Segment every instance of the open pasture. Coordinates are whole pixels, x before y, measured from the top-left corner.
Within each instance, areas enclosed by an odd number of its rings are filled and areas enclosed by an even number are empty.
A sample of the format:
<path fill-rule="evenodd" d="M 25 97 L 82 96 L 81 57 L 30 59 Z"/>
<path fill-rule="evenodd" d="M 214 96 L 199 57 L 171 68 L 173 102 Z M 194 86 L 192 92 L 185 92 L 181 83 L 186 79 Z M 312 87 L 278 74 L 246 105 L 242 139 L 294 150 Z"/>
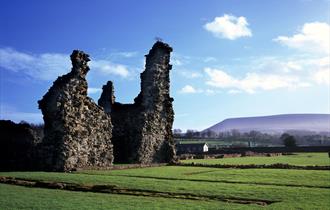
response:
<path fill-rule="evenodd" d="M 330 203 L 330 171 L 326 170 L 258 169 L 223 169 L 203 167 L 163 166 L 157 167 L 119 170 L 86 170 L 69 173 L 41 172 L 1 172 L 0 177 L 13 177 L 17 180 L 25 180 L 34 182 L 61 183 L 65 185 L 74 185 L 75 187 L 59 189 L 48 189 L 51 187 L 39 186 L 28 187 L 0 184 L 0 209 L 44 209 L 48 208 L 55 209 L 142 209 L 329 209 Z M 325 154 L 300 154 L 288 156 L 275 157 L 286 163 L 293 164 L 314 164 L 327 165 Z M 237 164 L 242 160 L 251 160 L 259 157 L 246 157 L 242 158 L 234 158 Z M 311 161 L 305 161 L 311 157 Z"/>
<path fill-rule="evenodd" d="M 287 155 L 267 157 L 265 156 L 260 157 L 256 156 L 237 157 L 231 158 L 206 159 L 198 159 L 182 160 L 183 163 L 190 163 L 195 162 L 193 163 L 214 164 L 219 164 L 240 165 L 247 165 L 251 164 L 260 165 L 264 164 L 266 165 L 277 164 L 277 163 L 293 165 L 304 166 L 315 166 L 313 165 L 322 166 L 330 166 L 330 159 L 327 153 L 294 153 L 291 155 Z"/>

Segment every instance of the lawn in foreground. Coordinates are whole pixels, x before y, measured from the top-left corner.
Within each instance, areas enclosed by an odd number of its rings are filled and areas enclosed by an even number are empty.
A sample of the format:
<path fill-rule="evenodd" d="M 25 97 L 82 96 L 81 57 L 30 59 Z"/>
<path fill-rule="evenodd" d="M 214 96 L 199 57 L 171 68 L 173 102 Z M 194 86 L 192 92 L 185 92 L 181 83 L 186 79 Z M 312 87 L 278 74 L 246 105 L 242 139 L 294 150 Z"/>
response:
<path fill-rule="evenodd" d="M 200 159 L 182 160 L 182 162 L 187 163 L 192 163 L 192 162 L 196 163 L 213 164 L 246 165 L 250 164 L 263 165 L 261 164 L 269 165 L 278 163 L 303 166 L 315 165 L 322 166 L 326 166 L 330 165 L 330 159 L 327 153 L 296 153 L 292 155 L 286 155 L 270 157 L 259 157 L 255 156 L 241 157 L 228 158 L 210 159 Z"/>
<path fill-rule="evenodd" d="M 229 204 L 222 202 L 199 201 L 178 199 L 172 199 L 148 197 L 109 194 L 82 192 L 76 192 L 48 189 L 31 188 L 2 184 L 0 184 L 0 209 L 8 209 L 12 210 L 17 209 L 230 209 L 248 209 L 248 206 Z M 249 208 L 253 208 L 252 204 Z"/>
<path fill-rule="evenodd" d="M 42 180 L 59 181 L 83 184 L 113 184 L 125 188 L 147 190 L 154 190 L 164 192 L 187 193 L 192 193 L 198 195 L 206 195 L 241 198 L 248 199 L 263 199 L 276 201 L 280 201 L 264 207 L 253 205 L 253 208 L 282 209 L 327 209 L 330 204 L 329 198 L 330 196 L 330 171 L 324 171 L 293 170 L 273 169 L 222 169 L 191 167 L 167 166 L 150 168 L 107 171 L 82 171 L 75 173 L 57 173 L 35 172 L 6 172 L 0 173 L 0 176 L 9 176 Z M 227 207 L 234 208 L 251 208 L 251 205 L 227 203 Z M 212 201 L 212 204 L 216 203 L 218 210 L 224 202 Z M 152 204 L 145 204 L 146 207 L 154 208 Z M 176 199 L 162 198 L 171 202 Z M 151 197 L 150 199 L 158 203 L 158 200 Z M 205 209 L 211 209 L 215 206 L 211 205 Z M 186 200 L 183 200 L 181 205 L 185 205 Z M 139 203 L 139 196 L 136 201 L 131 201 Z M 290 184 L 295 186 L 285 186 Z M 234 183 L 226 183 L 231 181 Z"/>

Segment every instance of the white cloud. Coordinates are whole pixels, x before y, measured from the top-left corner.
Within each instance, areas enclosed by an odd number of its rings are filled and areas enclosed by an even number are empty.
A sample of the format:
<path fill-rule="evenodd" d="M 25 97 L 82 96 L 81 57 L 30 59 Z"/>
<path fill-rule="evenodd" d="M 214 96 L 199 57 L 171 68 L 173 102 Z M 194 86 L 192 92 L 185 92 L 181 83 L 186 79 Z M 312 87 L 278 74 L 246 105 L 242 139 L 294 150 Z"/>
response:
<path fill-rule="evenodd" d="M 205 91 L 206 95 L 213 95 L 217 92 L 214 90 L 210 89 L 206 89 Z"/>
<path fill-rule="evenodd" d="M 313 22 L 309 23 L 305 23 L 300 31 L 296 34 L 290 37 L 288 36 L 280 36 L 273 40 L 278 42 L 291 48 L 294 48 L 305 52 L 318 53 L 329 54 L 330 48 L 330 42 L 329 44 L 330 36 L 330 25 L 326 23 L 316 22 Z"/>
<path fill-rule="evenodd" d="M 181 73 L 180 74 L 184 77 L 189 79 L 193 79 L 202 77 L 202 74 L 198 72 L 188 71 L 183 70 L 179 72 Z"/>
<path fill-rule="evenodd" d="M 124 77 L 128 77 L 130 74 L 126 66 L 124 65 L 119 64 L 115 64 L 109 61 L 105 60 L 95 60 L 90 62 L 90 68 L 93 70 L 95 70 L 105 75 L 116 75 L 126 78 Z"/>
<path fill-rule="evenodd" d="M 254 68 L 252 69 L 257 70 L 265 72 L 276 72 L 287 73 L 298 72 L 303 70 L 305 64 L 303 63 L 307 60 L 303 60 L 300 58 L 285 58 L 268 56 L 266 57 L 251 58 L 252 62 L 248 65 L 252 66 L 248 68 Z"/>
<path fill-rule="evenodd" d="M 315 72 L 314 76 L 313 74 L 313 79 L 318 83 L 320 84 L 324 84 L 329 85 L 330 83 L 330 69 L 328 68 L 323 68 L 325 69 L 321 69 Z"/>
<path fill-rule="evenodd" d="M 111 56 L 112 57 L 120 57 L 129 58 L 134 57 L 138 55 L 138 52 L 134 51 L 131 51 L 127 52 L 117 52 L 111 53 L 110 57 Z"/>
<path fill-rule="evenodd" d="M 205 57 L 203 61 L 206 63 L 210 62 L 214 62 L 218 60 L 214 57 L 206 57 L 206 59 Z"/>
<path fill-rule="evenodd" d="M 183 87 L 179 92 L 179 93 L 186 94 L 199 93 L 203 91 L 199 90 L 198 90 L 194 88 L 194 87 L 190 85 L 187 85 Z"/>
<path fill-rule="evenodd" d="M 249 25 L 245 17 L 236 17 L 232 15 L 229 15 L 225 14 L 225 15 L 221 17 L 217 17 L 211 22 L 205 24 L 204 27 L 207 31 L 209 31 L 216 37 L 220 38 L 224 38 L 232 40 L 234 40 L 241 37 L 251 37 L 252 33 L 248 26 Z"/>
<path fill-rule="evenodd" d="M 191 57 L 187 56 L 177 53 L 173 53 L 171 57 L 170 63 L 175 66 L 181 66 L 185 65 L 189 63 L 191 59 Z"/>
<path fill-rule="evenodd" d="M 330 64 L 330 60 L 328 56 L 321 57 L 317 57 L 308 55 L 285 57 L 264 57 L 253 59 L 252 57 L 253 62 L 247 65 L 250 69 L 256 72 L 264 74 L 274 74 L 279 75 L 282 77 L 294 77 L 299 78 L 300 81 L 305 81 L 302 83 L 308 83 L 311 85 L 319 84 L 317 85 L 329 85 L 329 78 Z"/>
<path fill-rule="evenodd" d="M 103 89 L 99 88 L 88 87 L 88 91 L 87 89 L 88 94 L 94 94 L 102 92 L 102 90 Z"/>
<path fill-rule="evenodd" d="M 71 65 L 70 56 L 65 54 L 53 53 L 34 54 L 30 53 L 20 52 L 15 50 L 11 48 L 0 48 L 0 67 L 14 72 L 18 72 L 22 74 L 38 80 L 54 80 L 59 76 L 64 74 L 70 71 Z M 129 76 L 130 74 L 126 66 L 120 64 L 116 64 L 106 60 L 97 60 L 97 59 L 90 62 L 90 66 L 93 71 L 106 75 L 110 74 L 120 76 L 125 78 Z"/>
<path fill-rule="evenodd" d="M 48 53 L 37 55 L 27 53 L 19 52 L 11 48 L 0 48 L 0 67 L 16 72 L 19 72 L 39 80 L 52 80 L 65 73 L 69 70 L 71 65 L 70 58 L 68 55 L 53 53 Z"/>
<path fill-rule="evenodd" d="M 293 70 L 298 70 L 298 71 L 302 69 L 301 65 L 299 65 L 299 63 L 292 61 L 287 61 L 289 62 L 285 63 L 286 67 L 285 65 L 286 68 L 284 69 Z"/>
<path fill-rule="evenodd" d="M 173 57 L 171 60 L 171 64 L 174 65 L 179 66 L 183 65 L 182 61 L 181 61 L 177 58 Z"/>
<path fill-rule="evenodd" d="M 198 89 L 190 85 L 188 85 L 184 86 L 180 91 L 179 89 L 179 93 L 184 94 L 189 94 L 204 93 L 206 95 L 211 96 L 209 95 L 214 95 L 220 92 L 220 91 L 212 89 L 208 89 L 202 90 L 204 89 Z"/>
<path fill-rule="evenodd" d="M 228 91 L 228 94 L 232 94 L 232 95 L 241 93 L 242 91 L 234 89 L 232 89 Z"/>
<path fill-rule="evenodd" d="M 190 76 L 192 78 L 198 78 L 203 76 L 201 74 L 196 72 L 192 72 Z"/>
<path fill-rule="evenodd" d="M 305 82 L 301 82 L 299 78 L 293 76 L 285 75 L 268 74 L 248 73 L 241 79 L 234 77 L 221 70 L 217 69 L 205 68 L 204 71 L 208 75 L 209 79 L 205 84 L 215 87 L 225 89 L 230 89 L 228 93 L 234 93 L 234 91 L 243 91 L 251 94 L 256 92 L 258 90 L 272 90 L 282 88 L 287 88 L 291 89 L 299 87 L 305 87 L 310 85 Z"/>
<path fill-rule="evenodd" d="M 308 79 L 309 78 L 314 82 L 320 85 L 326 85 L 329 89 L 330 81 L 330 58 L 327 56 L 325 57 L 310 59 L 304 59 L 300 61 L 302 63 L 304 70 L 308 72 Z"/>
<path fill-rule="evenodd" d="M 204 70 L 206 74 L 210 77 L 210 79 L 207 83 L 208 85 L 216 87 L 225 88 L 231 87 L 236 85 L 238 81 L 236 80 L 225 72 L 221 70 L 213 69 L 209 68 L 205 68 Z"/>

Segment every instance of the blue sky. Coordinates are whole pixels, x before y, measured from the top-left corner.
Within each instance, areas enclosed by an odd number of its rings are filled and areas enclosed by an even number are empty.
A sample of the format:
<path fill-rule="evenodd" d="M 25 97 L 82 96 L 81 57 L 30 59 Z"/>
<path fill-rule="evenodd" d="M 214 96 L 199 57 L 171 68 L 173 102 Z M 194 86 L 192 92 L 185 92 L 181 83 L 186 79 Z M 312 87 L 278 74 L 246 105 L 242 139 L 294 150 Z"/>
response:
<path fill-rule="evenodd" d="M 89 85 L 89 96 L 97 101 L 100 95 L 100 88 L 109 80 L 114 81 L 116 100 L 123 103 L 131 103 L 140 90 L 139 74 L 144 68 L 144 56 L 152 46 L 156 36 L 160 37 L 174 48 L 171 60 L 173 67 L 171 74 L 171 95 L 175 98 L 174 105 L 175 117 L 174 128 L 201 130 L 227 118 L 292 113 L 330 113 L 329 60 L 330 2 L 326 0 L 252 0 L 248 1 L 240 0 L 173 1 L 142 1 L 108 1 L 104 0 L 94 1 L 33 1 L 3 0 L 0 9 L 0 119 L 23 120 L 35 123 L 42 122 L 42 116 L 37 107 L 37 100 L 41 99 L 56 78 L 70 70 L 69 56 L 73 49 L 80 49 L 90 54 L 92 59 L 90 63 L 91 69 L 87 78 Z"/>

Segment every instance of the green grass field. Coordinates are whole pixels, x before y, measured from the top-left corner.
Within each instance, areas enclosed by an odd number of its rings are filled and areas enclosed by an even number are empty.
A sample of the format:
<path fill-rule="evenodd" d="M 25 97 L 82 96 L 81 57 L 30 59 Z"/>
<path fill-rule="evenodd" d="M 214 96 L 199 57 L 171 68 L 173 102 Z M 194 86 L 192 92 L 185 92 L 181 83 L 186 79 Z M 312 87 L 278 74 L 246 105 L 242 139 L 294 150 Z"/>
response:
<path fill-rule="evenodd" d="M 253 156 L 249 157 L 222 158 L 218 159 L 201 159 L 183 160 L 182 162 L 186 163 L 190 163 L 192 162 L 196 163 L 215 164 L 227 164 L 240 165 L 255 164 L 259 165 L 260 164 L 264 164 L 268 165 L 278 163 L 282 163 L 286 164 L 303 166 L 314 165 L 323 166 L 330 165 L 330 158 L 329 158 L 327 153 L 296 153 L 298 154 L 290 155 L 286 155 L 274 157 L 257 157 Z"/>
<path fill-rule="evenodd" d="M 27 179 L 74 183 L 84 185 L 115 185 L 120 188 L 140 190 L 141 194 L 137 196 L 108 193 L 76 192 L 63 190 L 32 188 L 4 184 L 0 184 L 0 209 L 323 209 L 330 209 L 330 171 L 312 170 L 259 169 L 224 169 L 201 167 L 167 166 L 160 167 L 106 171 L 104 170 L 88 170 L 71 173 L 25 172 L 0 172 L 0 176 L 7 176 Z M 235 200 L 265 200 L 275 202 L 265 206 L 254 204 L 240 204 L 233 202 L 223 202 L 228 198 Z M 325 164 L 323 158 L 326 154 L 312 154 L 314 160 L 305 164 Z M 184 198 L 168 198 L 166 194 L 192 194 L 196 200 Z M 295 163 L 303 164 L 309 155 L 301 154 L 294 157 L 303 159 Z M 164 192 L 163 196 L 153 196 L 148 194 L 149 191 Z M 237 158 L 237 161 L 246 159 L 244 158 Z M 269 157 L 273 159 L 284 157 Z M 288 159 L 292 156 L 283 156 Z"/>

